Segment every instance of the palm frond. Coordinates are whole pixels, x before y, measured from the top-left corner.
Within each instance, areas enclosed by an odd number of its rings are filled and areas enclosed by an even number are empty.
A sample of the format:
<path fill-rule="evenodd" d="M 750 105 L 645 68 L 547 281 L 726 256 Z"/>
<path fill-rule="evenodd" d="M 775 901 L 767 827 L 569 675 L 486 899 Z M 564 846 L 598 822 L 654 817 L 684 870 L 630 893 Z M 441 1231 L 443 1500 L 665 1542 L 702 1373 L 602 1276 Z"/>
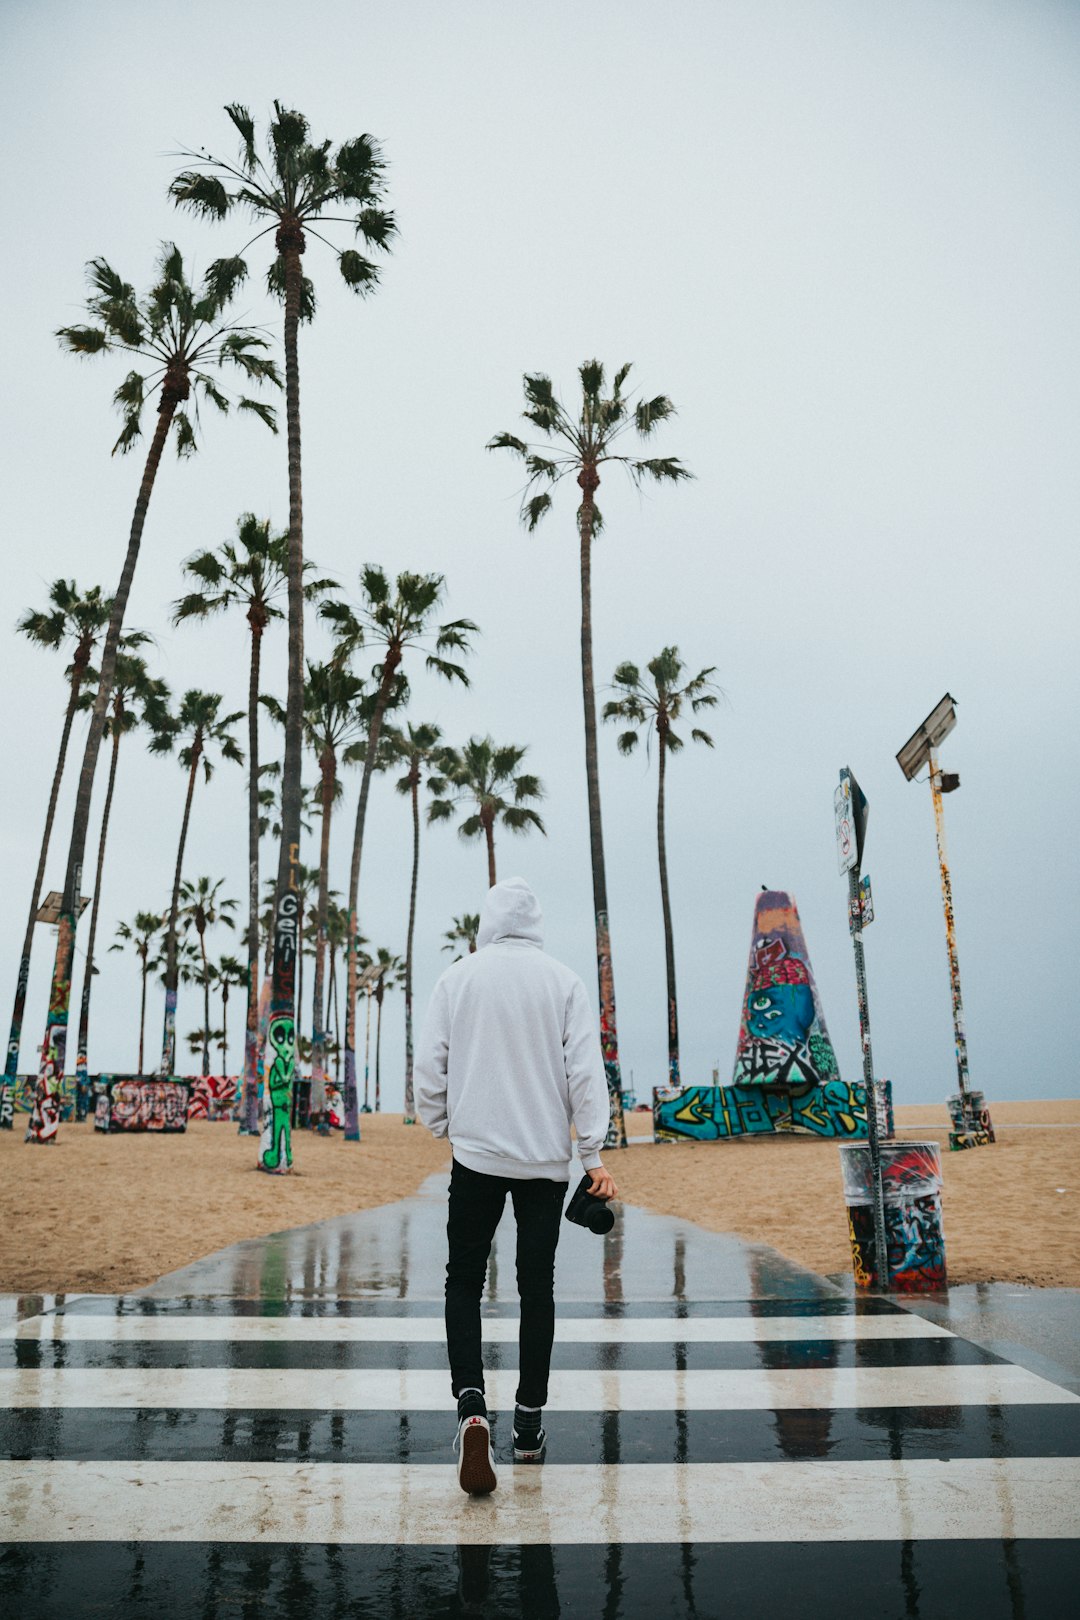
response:
<path fill-rule="evenodd" d="M 358 234 L 374 247 L 388 251 L 390 242 L 397 233 L 396 219 L 392 212 L 375 208 L 364 208 L 357 217 L 355 228 Z"/>
<path fill-rule="evenodd" d="M 176 447 L 178 458 L 185 459 L 194 454 L 197 448 L 197 442 L 193 426 L 186 412 L 182 411 L 177 411 L 174 417 L 174 423 L 176 430 Z"/>
<path fill-rule="evenodd" d="M 198 171 L 187 171 L 176 175 L 168 189 L 168 194 L 176 203 L 185 205 L 198 215 L 220 219 L 226 217 L 233 200 L 220 177 Z"/>
<path fill-rule="evenodd" d="M 691 733 L 692 738 L 697 741 L 701 742 L 712 748 L 715 746 L 712 736 L 704 731 L 694 727 Z"/>
<path fill-rule="evenodd" d="M 238 403 L 238 410 L 254 413 L 276 434 L 278 430 L 276 413 L 273 407 L 266 403 L 243 396 Z"/>
<path fill-rule="evenodd" d="M 339 254 L 338 262 L 342 277 L 348 287 L 361 296 L 365 296 L 378 286 L 380 273 L 378 267 L 354 249 L 346 249 Z"/>
<path fill-rule="evenodd" d="M 644 475 L 658 481 L 668 481 L 675 482 L 692 479 L 695 475 L 682 465 L 678 458 L 669 457 L 654 459 L 628 459 L 627 464 L 636 481 Z"/>
<path fill-rule="evenodd" d="M 508 432 L 503 432 L 494 436 L 487 444 L 485 448 L 491 450 L 503 448 L 512 450 L 524 457 L 529 456 L 529 449 L 527 444 L 519 438 Z"/>
<path fill-rule="evenodd" d="M 526 500 L 522 507 L 522 518 L 529 533 L 533 532 L 544 515 L 552 506 L 552 498 L 549 493 L 544 492 Z"/>
<path fill-rule="evenodd" d="M 86 326 L 73 326 L 58 329 L 55 334 L 58 340 L 70 350 L 75 353 L 88 355 L 102 352 L 107 346 L 107 335 L 101 328 Z"/>
<path fill-rule="evenodd" d="M 668 419 L 675 414 L 675 407 L 667 396 L 659 395 L 650 400 L 643 400 L 638 402 L 635 409 L 635 424 L 638 432 L 644 436 L 650 434 L 656 424 Z"/>
<path fill-rule="evenodd" d="M 224 109 L 241 136 L 242 161 L 248 174 L 254 174 L 257 164 L 257 156 L 254 137 L 254 122 L 248 109 L 240 104 L 227 104 Z"/>

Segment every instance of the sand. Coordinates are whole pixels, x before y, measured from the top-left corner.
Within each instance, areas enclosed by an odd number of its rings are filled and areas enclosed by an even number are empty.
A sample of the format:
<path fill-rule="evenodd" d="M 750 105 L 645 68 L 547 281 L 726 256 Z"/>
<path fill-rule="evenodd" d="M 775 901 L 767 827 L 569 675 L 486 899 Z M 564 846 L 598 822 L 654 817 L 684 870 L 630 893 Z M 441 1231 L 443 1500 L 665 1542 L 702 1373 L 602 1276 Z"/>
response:
<path fill-rule="evenodd" d="M 305 1135 L 295 1142 L 296 1173 L 270 1178 L 255 1169 L 256 1145 L 229 1124 L 195 1121 L 182 1136 L 102 1135 L 87 1125 L 62 1127 L 55 1147 L 24 1145 L 20 1128 L 0 1135 L 0 1293 L 125 1292 L 230 1243 L 392 1201 L 414 1192 L 426 1176 L 449 1165 L 448 1149 L 419 1126 L 405 1127 L 399 1114 L 365 1116 L 360 1145 Z M 950 1155 L 944 1106 L 916 1105 L 896 1110 L 900 1134 L 938 1139 L 943 1146 L 944 1217 L 949 1275 L 954 1284 L 987 1280 L 1080 1288 L 1080 1129 L 1053 1130 L 1054 1122 L 1080 1124 L 1080 1101 L 993 1103 L 994 1119 L 1003 1128 L 994 1147 Z M 761 1139 L 730 1143 L 644 1144 L 607 1156 L 623 1200 L 768 1244 L 819 1273 L 848 1273 L 850 1260 L 836 1143 L 809 1140 Z M 651 1134 L 651 1114 L 627 1115 L 629 1134 Z"/>

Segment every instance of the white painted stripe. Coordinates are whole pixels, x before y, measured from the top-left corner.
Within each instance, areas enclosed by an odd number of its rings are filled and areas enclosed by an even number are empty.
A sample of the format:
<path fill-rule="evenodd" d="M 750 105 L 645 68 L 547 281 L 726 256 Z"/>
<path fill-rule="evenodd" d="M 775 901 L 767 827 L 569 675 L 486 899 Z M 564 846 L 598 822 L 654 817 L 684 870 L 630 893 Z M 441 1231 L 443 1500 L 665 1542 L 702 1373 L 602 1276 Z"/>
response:
<path fill-rule="evenodd" d="M 34 1340 L 123 1343 L 187 1341 L 265 1343 L 444 1342 L 445 1330 L 442 1317 L 280 1318 L 168 1315 L 156 1316 L 42 1316 L 25 1322 L 0 1337 Z M 912 1314 L 862 1316 L 631 1318 L 565 1318 L 556 1321 L 555 1340 L 564 1343 L 750 1343 L 754 1342 L 904 1340 L 955 1336 L 948 1330 Z M 483 1318 L 481 1331 L 485 1342 L 517 1343 L 520 1322 L 514 1318 Z"/>
<path fill-rule="evenodd" d="M 457 1485 L 453 1465 L 122 1462 L 12 1462 L 0 1464 L 0 1537 L 6 1541 L 150 1541 L 354 1543 L 378 1544 L 684 1542 L 820 1542 L 1080 1537 L 1080 1459 L 1027 1458 L 838 1462 L 504 1466 L 493 1497 L 467 1498 Z"/>
<path fill-rule="evenodd" d="M 1080 1397 L 1016 1365 L 1001 1365 L 655 1371 L 559 1370 L 550 1374 L 550 1407 L 580 1411 L 772 1409 L 1075 1403 Z M 169 1407 L 194 1409 L 435 1410 L 451 1408 L 449 1372 L 429 1369 L 184 1369 L 0 1369 L 0 1405 L 23 1408 L 82 1407 L 98 1408 Z M 490 1407 L 508 1411 L 515 1399 L 518 1371 L 498 1368 L 485 1374 Z"/>

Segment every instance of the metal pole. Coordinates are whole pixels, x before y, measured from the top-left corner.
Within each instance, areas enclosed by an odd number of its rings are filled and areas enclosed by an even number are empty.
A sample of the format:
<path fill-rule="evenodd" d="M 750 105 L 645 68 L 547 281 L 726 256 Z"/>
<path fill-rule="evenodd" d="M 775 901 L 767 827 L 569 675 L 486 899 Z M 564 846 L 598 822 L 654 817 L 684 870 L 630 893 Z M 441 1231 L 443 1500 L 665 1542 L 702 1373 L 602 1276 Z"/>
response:
<path fill-rule="evenodd" d="M 866 1100 L 869 1149 L 870 1153 L 877 1284 L 884 1289 L 889 1287 L 886 1229 L 875 1089 L 862 932 L 861 899 L 859 889 L 859 869 L 856 865 L 848 871 L 849 895 L 849 918 L 854 947 L 863 1072 Z"/>
<path fill-rule="evenodd" d="M 960 981 L 950 874 L 947 855 L 940 773 L 936 750 L 932 746 L 929 752 L 930 780 L 934 813 L 942 895 L 945 915 L 951 989 L 955 1050 L 959 1090 L 964 1102 L 965 1116 L 970 1113 L 967 1103 L 970 1088 L 965 1027 Z"/>

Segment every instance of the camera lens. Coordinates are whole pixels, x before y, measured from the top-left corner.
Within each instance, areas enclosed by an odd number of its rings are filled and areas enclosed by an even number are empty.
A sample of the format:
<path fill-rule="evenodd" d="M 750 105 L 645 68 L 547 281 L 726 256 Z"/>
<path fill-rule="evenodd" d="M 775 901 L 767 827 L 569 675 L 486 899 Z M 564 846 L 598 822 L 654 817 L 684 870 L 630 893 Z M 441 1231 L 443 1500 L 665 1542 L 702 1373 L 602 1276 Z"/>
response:
<path fill-rule="evenodd" d="M 601 1235 L 611 1230 L 614 1224 L 614 1213 L 606 1203 L 591 1204 L 586 1212 L 587 1223 L 589 1228 L 594 1234 Z"/>

